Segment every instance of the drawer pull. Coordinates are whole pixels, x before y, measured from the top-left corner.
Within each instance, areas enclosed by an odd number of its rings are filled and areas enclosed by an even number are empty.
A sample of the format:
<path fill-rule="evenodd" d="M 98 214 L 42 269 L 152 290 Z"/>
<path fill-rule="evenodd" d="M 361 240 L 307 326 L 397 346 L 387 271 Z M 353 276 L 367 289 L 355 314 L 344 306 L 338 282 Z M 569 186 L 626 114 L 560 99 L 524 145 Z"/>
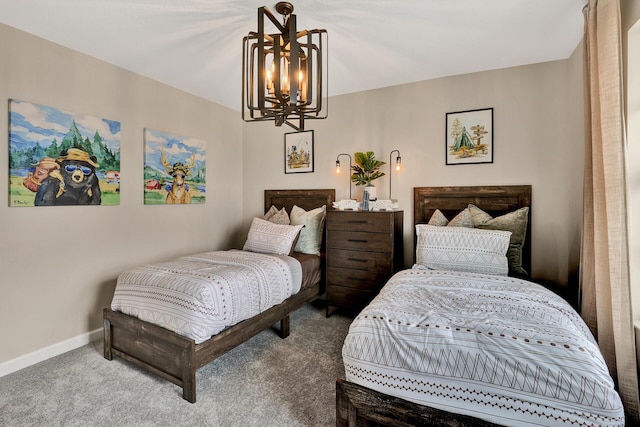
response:
<path fill-rule="evenodd" d="M 365 243 L 369 242 L 367 241 L 369 240 L 355 239 L 347 239 L 348 242 Z"/>
<path fill-rule="evenodd" d="M 367 262 L 367 260 L 360 259 L 354 258 L 348 258 L 349 261 L 362 262 Z"/>
<path fill-rule="evenodd" d="M 365 224 L 368 222 L 365 220 L 350 220 L 345 222 L 355 224 Z"/>

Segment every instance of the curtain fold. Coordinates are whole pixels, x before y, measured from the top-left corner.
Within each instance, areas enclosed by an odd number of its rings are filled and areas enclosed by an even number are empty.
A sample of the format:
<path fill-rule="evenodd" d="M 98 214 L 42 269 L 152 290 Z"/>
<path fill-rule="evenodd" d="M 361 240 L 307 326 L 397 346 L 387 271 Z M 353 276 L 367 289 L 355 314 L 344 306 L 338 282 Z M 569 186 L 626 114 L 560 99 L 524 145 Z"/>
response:
<path fill-rule="evenodd" d="M 627 425 L 638 425 L 640 421 L 636 352 L 630 289 L 627 209 L 628 189 L 626 174 L 626 140 L 624 110 L 620 0 L 590 0 L 584 9 L 585 21 L 585 131 L 586 139 L 585 154 L 583 228 L 580 273 L 581 314 L 597 339 L 612 376 L 616 382 L 627 413 Z"/>

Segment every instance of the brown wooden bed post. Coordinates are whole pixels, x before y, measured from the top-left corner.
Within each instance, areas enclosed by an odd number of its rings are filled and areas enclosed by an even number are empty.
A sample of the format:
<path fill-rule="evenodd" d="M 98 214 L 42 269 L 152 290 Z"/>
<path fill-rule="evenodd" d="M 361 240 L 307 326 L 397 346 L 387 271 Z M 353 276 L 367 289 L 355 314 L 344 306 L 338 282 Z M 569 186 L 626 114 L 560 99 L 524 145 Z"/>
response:
<path fill-rule="evenodd" d="M 104 337 L 104 346 L 103 350 L 104 358 L 111 361 L 113 357 L 112 354 L 111 327 L 110 321 L 106 317 L 103 321 Z"/>
<path fill-rule="evenodd" d="M 354 424 L 350 424 L 350 413 L 355 412 L 355 408 L 352 409 L 352 406 L 349 401 L 343 389 L 344 380 L 338 379 L 336 383 L 336 427 L 346 427 L 350 425 L 356 425 Z"/>
<path fill-rule="evenodd" d="M 193 345 L 184 349 L 182 356 L 183 362 L 182 382 L 183 394 L 183 398 L 191 403 L 196 403 L 196 369 L 197 371 L 195 360 L 195 346 Z"/>
<path fill-rule="evenodd" d="M 283 339 L 288 337 L 290 333 L 290 315 L 288 315 L 281 319 L 280 324 L 280 330 L 279 334 L 280 338 L 284 338 Z"/>

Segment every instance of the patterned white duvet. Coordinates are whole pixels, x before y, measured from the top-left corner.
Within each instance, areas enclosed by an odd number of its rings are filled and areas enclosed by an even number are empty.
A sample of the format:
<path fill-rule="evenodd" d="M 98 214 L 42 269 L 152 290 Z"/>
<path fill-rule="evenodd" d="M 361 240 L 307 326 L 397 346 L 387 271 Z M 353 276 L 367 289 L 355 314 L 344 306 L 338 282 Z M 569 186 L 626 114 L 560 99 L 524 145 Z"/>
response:
<path fill-rule="evenodd" d="M 564 300 L 537 284 L 509 277 L 437 271 L 415 267 L 397 273 L 352 323 L 342 351 L 347 380 L 381 392 L 421 404 L 510 426 L 553 425 L 624 426 L 623 407 L 594 338 L 580 317 Z"/>
<path fill-rule="evenodd" d="M 208 252 L 179 258 L 172 261 L 138 267 L 125 272 L 119 276 L 111 306 L 112 310 L 124 313 L 166 328 L 201 343 L 224 329 L 280 303 L 300 290 L 302 278 L 302 270 L 299 262 L 293 258 L 281 255 L 270 255 L 236 250 Z"/>

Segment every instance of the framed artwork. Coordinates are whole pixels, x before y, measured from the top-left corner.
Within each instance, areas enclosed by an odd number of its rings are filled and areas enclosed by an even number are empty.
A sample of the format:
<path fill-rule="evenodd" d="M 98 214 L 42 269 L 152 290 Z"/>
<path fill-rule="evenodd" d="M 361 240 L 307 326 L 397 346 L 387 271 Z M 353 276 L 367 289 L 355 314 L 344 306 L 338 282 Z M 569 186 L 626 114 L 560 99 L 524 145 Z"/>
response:
<path fill-rule="evenodd" d="M 314 137 L 313 130 L 305 131 L 289 133 L 285 134 L 285 174 L 294 173 L 314 172 Z"/>
<path fill-rule="evenodd" d="M 204 204 L 206 189 L 206 143 L 202 140 L 146 128 L 144 132 L 144 204 Z"/>
<path fill-rule="evenodd" d="M 493 163 L 493 108 L 481 109 L 447 113 L 446 118 L 446 165 L 470 164 L 485 163 Z"/>
<path fill-rule="evenodd" d="M 84 114 L 64 111 L 56 108 L 13 99 L 9 103 L 9 206 L 120 205 L 120 122 Z"/>

